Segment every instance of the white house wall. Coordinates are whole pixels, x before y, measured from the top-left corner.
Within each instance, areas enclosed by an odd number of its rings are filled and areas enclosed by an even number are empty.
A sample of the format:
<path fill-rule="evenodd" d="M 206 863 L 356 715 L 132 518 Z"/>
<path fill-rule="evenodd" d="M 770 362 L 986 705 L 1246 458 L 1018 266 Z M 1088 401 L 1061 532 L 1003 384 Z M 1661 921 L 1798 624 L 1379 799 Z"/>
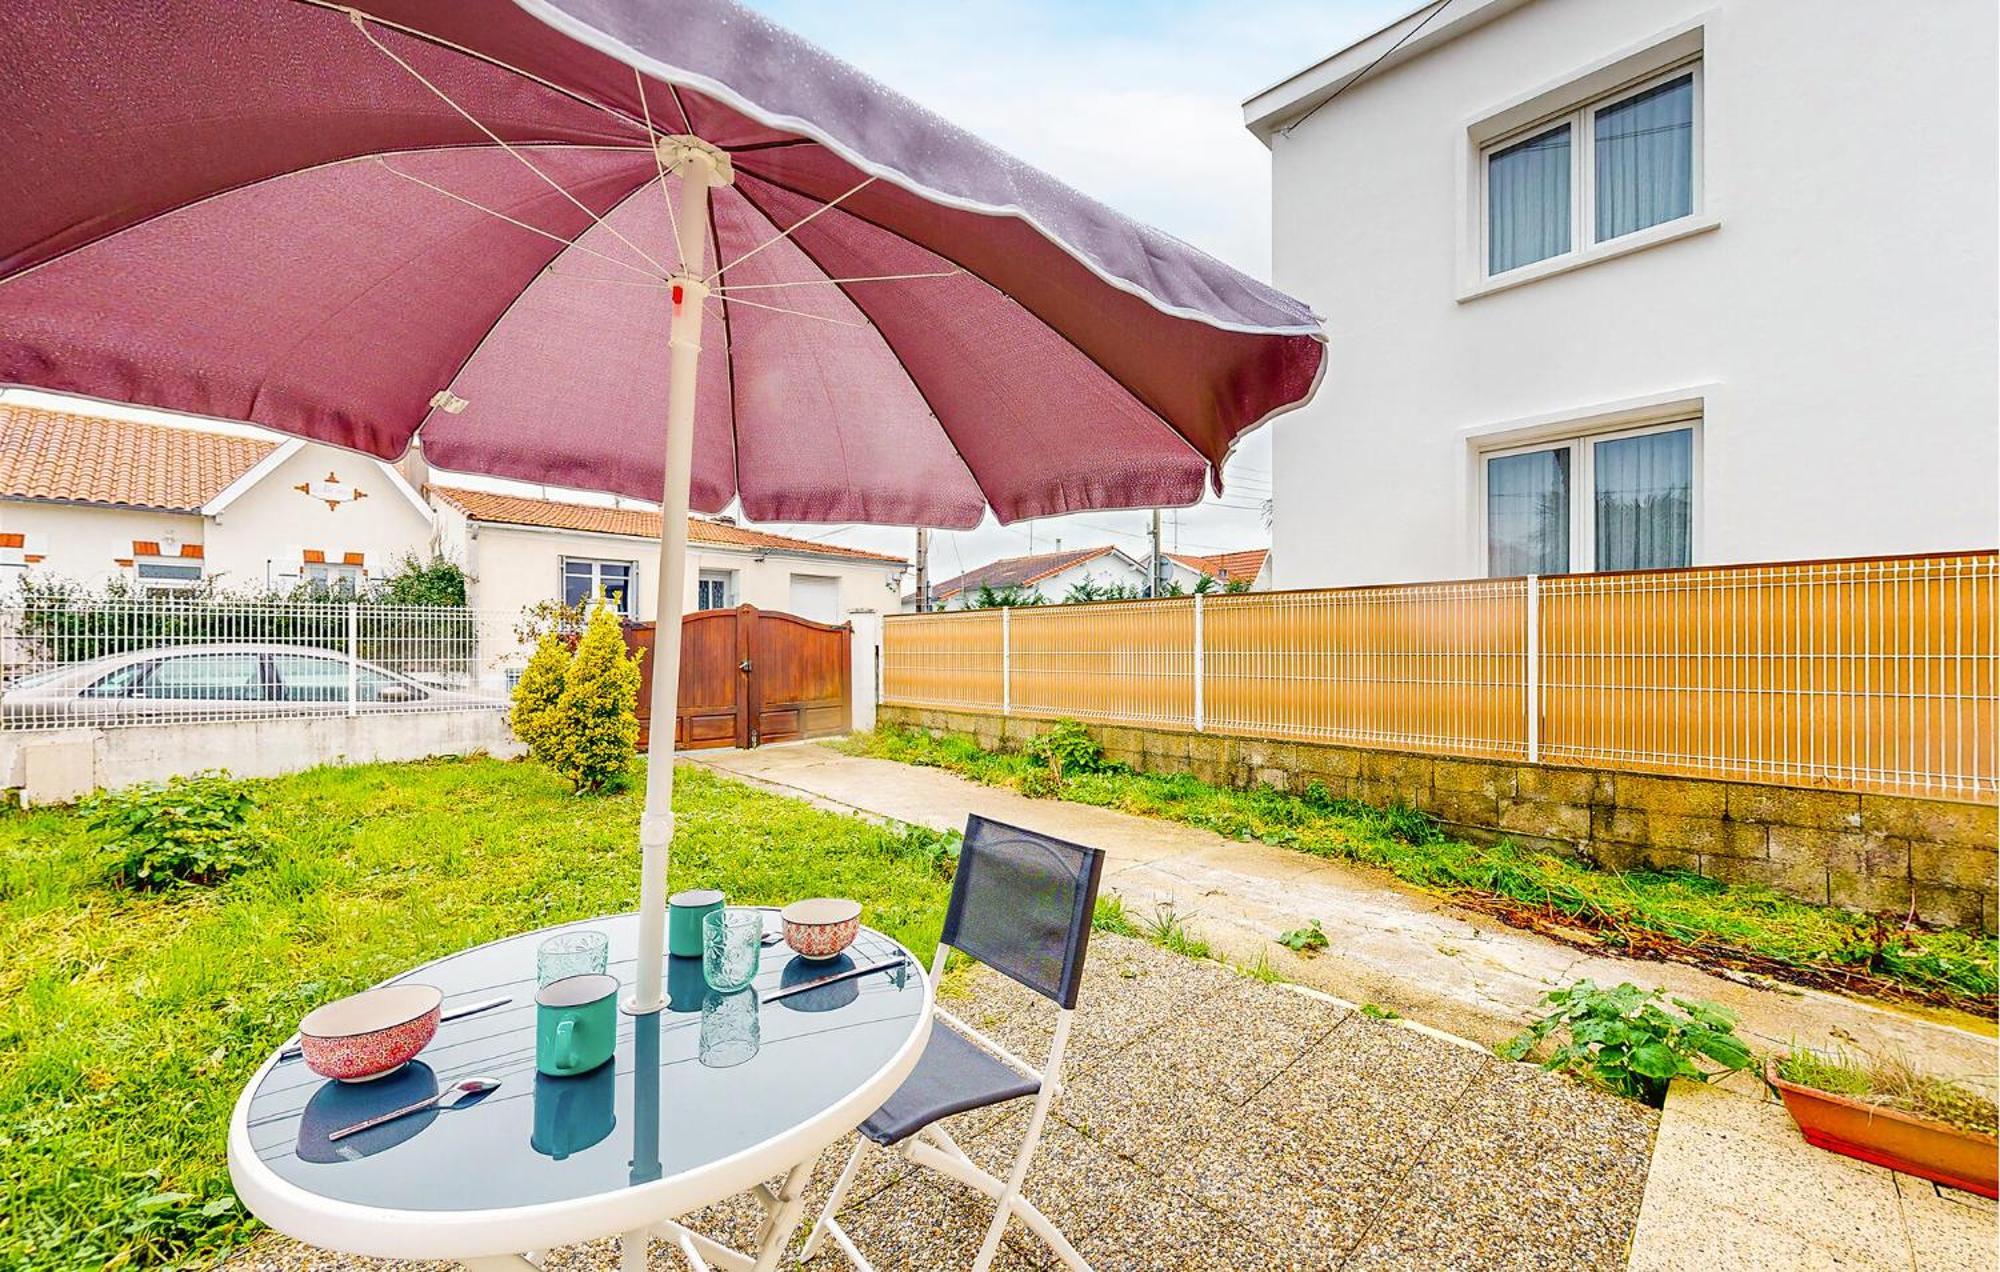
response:
<path fill-rule="evenodd" d="M 303 550 L 320 551 L 327 562 L 339 563 L 346 554 L 361 554 L 368 578 L 379 578 L 391 573 L 406 555 L 426 556 L 432 539 L 431 518 L 396 487 L 383 468 L 371 460 L 331 448 L 307 445 L 223 508 L 206 530 L 209 572 L 223 588 L 287 588 L 299 582 Z M 364 496 L 332 504 L 296 488 L 326 480 L 330 474 Z"/>
<path fill-rule="evenodd" d="M 0 503 L 0 533 L 24 535 L 23 556 L 43 556 L 41 562 L 0 568 L 0 581 L 18 577 L 24 570 L 40 578 L 61 578 L 99 588 L 115 578 L 130 578 L 130 571 L 116 562 L 132 559 L 134 541 L 203 545 L 205 524 L 198 515 L 140 511 L 96 506 L 8 501 Z"/>
<path fill-rule="evenodd" d="M 1274 584 L 1283 588 L 1483 575 L 1475 455 L 1479 440 L 1641 401 L 1699 400 L 1695 558 L 1697 564 L 1989 547 L 1996 532 L 1996 114 L 1996 7 L 1990 3 L 1782 4 L 1744 0 L 1535 0 L 1470 34 L 1355 84 L 1274 148 L 1274 281 L 1327 316 L 1329 363 L 1314 403 L 1274 425 Z M 1461 300 L 1471 124 L 1694 22 L 1702 26 L 1705 207 L 1714 229 L 1497 292 Z"/>

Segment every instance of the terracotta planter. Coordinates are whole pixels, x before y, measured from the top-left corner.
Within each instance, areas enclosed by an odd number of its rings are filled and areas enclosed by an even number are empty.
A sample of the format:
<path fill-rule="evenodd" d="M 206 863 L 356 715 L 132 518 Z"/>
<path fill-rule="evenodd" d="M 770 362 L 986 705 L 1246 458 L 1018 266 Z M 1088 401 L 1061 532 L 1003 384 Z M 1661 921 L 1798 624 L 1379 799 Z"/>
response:
<path fill-rule="evenodd" d="M 1808 1142 L 1820 1148 L 1995 1199 L 1996 1195 L 1996 1159 L 2000 1157 L 2000 1139 L 1790 1082 L 1777 1076 L 1778 1057 L 1766 1060 L 1765 1077 L 1780 1092 L 1785 1105 Z"/>

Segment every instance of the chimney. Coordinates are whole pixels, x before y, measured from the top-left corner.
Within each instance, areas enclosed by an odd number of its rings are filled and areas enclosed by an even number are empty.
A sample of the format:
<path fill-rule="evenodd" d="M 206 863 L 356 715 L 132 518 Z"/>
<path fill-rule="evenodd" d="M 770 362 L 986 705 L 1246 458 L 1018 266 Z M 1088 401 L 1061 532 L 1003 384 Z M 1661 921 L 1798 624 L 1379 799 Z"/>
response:
<path fill-rule="evenodd" d="M 1062 540 L 1060 536 L 1056 536 L 1054 543 L 1054 552 L 1059 555 L 1062 551 Z"/>

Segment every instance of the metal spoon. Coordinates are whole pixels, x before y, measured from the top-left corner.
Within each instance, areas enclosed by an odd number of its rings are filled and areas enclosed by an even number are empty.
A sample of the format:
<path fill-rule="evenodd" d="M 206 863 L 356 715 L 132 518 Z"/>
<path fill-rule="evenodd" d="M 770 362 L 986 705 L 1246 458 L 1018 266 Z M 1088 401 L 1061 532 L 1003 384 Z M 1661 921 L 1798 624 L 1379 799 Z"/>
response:
<path fill-rule="evenodd" d="M 330 1132 L 327 1137 L 329 1141 L 336 1141 L 400 1118 L 435 1106 L 440 1109 L 448 1109 L 476 1095 L 480 1095 L 501 1085 L 500 1079 L 477 1077 L 461 1081 L 445 1089 L 434 1096 Z"/>

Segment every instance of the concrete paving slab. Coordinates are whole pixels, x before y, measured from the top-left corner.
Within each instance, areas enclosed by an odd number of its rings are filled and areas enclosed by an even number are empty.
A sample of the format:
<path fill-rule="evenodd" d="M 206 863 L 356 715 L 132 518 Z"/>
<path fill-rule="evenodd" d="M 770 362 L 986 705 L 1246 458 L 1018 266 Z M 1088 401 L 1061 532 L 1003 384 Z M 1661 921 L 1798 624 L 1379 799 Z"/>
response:
<path fill-rule="evenodd" d="M 1914 1269 L 1920 1272 L 1989 1268 L 2000 1262 L 2000 1243 L 1991 1202 L 1807 1145 L 1780 1103 L 1747 1083 L 1720 1088 L 1682 1082 L 1674 1084 L 1660 1122 L 1645 1194 L 1633 1239 L 1631 1266 L 1634 1272 L 1687 1272 L 1719 1266 Z"/>

